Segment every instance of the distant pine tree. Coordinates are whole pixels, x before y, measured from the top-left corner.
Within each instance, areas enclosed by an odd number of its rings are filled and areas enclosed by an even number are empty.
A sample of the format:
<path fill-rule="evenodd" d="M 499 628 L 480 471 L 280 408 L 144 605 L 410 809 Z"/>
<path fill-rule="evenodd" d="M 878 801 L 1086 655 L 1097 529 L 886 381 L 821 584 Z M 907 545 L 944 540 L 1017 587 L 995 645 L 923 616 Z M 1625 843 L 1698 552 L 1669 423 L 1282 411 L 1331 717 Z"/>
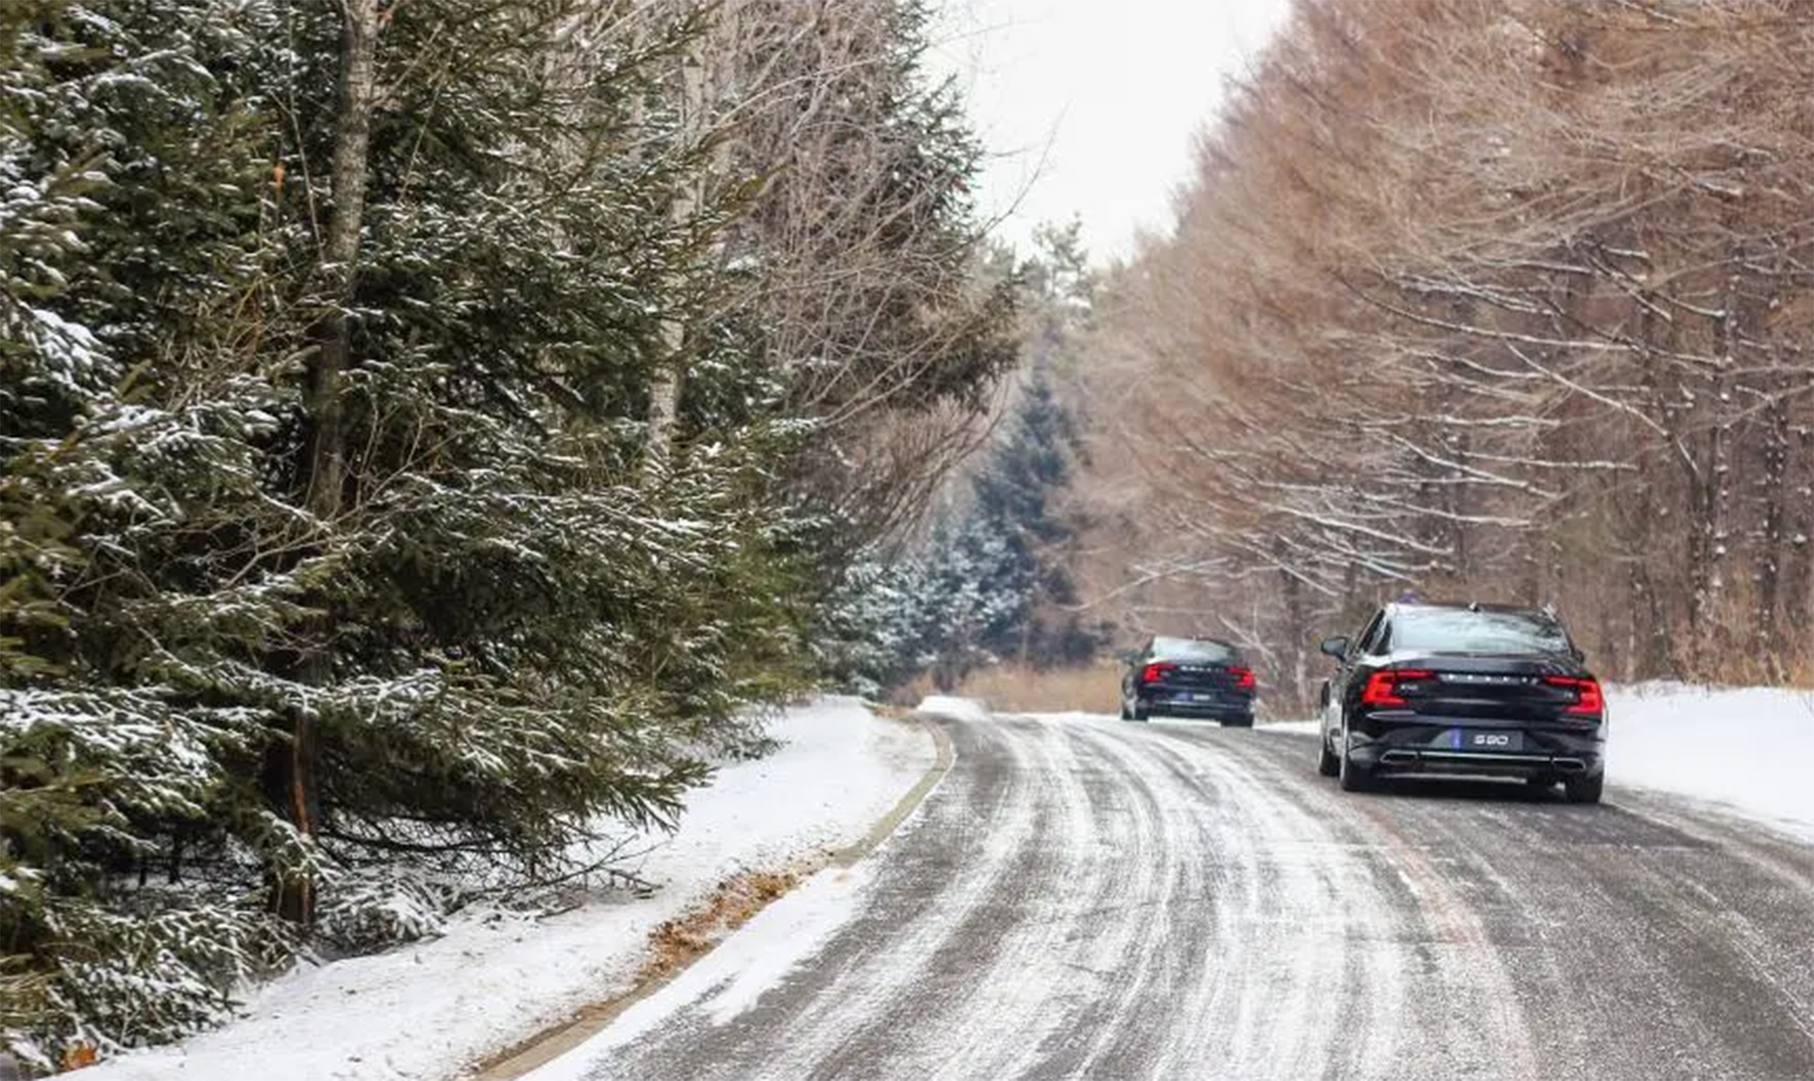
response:
<path fill-rule="evenodd" d="M 969 480 L 970 498 L 958 513 L 938 519 L 921 545 L 893 559 L 860 565 L 828 609 L 833 614 L 823 636 L 836 645 L 823 650 L 834 677 L 868 694 L 930 671 L 937 686 L 949 691 L 975 668 L 1011 658 L 1040 666 L 1086 662 L 1101 646 L 1107 629 L 1086 622 L 1075 608 L 1079 597 L 1067 566 L 1077 527 L 1060 503 L 1079 447 L 1077 424 L 1053 384 L 1088 326 L 1094 283 L 1075 225 L 1040 230 L 1040 255 L 1012 273 L 1024 294 L 1019 304 L 1026 317 L 1020 345 L 1025 380 L 997 438 L 989 444 Z"/>

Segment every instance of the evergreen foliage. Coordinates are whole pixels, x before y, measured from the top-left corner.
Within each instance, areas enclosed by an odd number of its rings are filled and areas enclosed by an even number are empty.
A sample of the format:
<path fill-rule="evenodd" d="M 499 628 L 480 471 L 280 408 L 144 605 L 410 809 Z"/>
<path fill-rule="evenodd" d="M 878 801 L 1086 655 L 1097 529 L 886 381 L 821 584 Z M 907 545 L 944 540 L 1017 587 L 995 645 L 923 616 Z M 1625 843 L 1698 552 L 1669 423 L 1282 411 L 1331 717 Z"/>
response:
<path fill-rule="evenodd" d="M 561 873 L 602 821 L 668 823 L 712 756 L 761 751 L 760 709 L 810 685 L 807 607 L 828 569 L 833 500 L 802 499 L 799 477 L 824 471 L 805 438 L 822 428 L 722 250 L 750 203 L 738 186 L 701 180 L 719 161 L 680 125 L 669 74 L 705 30 L 702 9 L 661 16 L 626 2 L 421 0 L 381 9 L 363 190 L 335 191 L 329 166 L 345 142 L 346 7 L 333 1 L 9 0 L 0 12 L 0 1044 L 41 1071 L 78 1043 L 105 1050 L 169 1039 L 212 1021 L 237 985 L 285 964 L 299 948 L 363 949 L 427 932 L 469 890 Z M 922 117 L 921 98 L 886 90 L 869 115 L 894 120 L 939 163 L 899 183 L 947 188 L 967 174 L 951 112 Z M 649 393 L 675 321 L 687 325 L 692 382 L 671 455 L 648 460 Z M 968 338 L 914 324 L 927 309 L 901 302 L 900 347 L 962 352 L 993 334 L 982 315 Z M 974 406 L 995 368 L 957 358 L 923 389 L 928 398 Z M 954 242 L 932 272 L 960 285 L 971 263 Z M 355 258 L 335 259 L 331 223 L 356 222 Z M 686 187 L 717 193 L 678 215 L 674 193 Z M 576 26 L 633 24 L 635 33 L 581 34 Z M 966 209 L 937 209 L 955 238 Z"/>
<path fill-rule="evenodd" d="M 989 445 L 969 481 L 969 497 L 962 510 L 938 521 L 923 546 L 904 558 L 871 561 L 847 579 L 843 593 L 832 607 L 834 624 L 827 638 L 843 644 L 827 661 L 832 671 L 861 693 L 874 693 L 928 671 L 941 689 L 950 690 L 971 670 L 1007 659 L 1043 666 L 1084 663 L 1102 646 L 1108 628 L 1084 621 L 1068 566 L 1079 523 L 1060 502 L 1080 447 L 1075 417 L 1058 393 L 1056 382 L 1074 362 L 1073 351 L 1089 325 L 1093 280 L 1074 225 L 1040 230 L 1038 255 L 1016 272 L 1025 319 L 1020 347 L 1025 376 L 1002 432 Z"/>

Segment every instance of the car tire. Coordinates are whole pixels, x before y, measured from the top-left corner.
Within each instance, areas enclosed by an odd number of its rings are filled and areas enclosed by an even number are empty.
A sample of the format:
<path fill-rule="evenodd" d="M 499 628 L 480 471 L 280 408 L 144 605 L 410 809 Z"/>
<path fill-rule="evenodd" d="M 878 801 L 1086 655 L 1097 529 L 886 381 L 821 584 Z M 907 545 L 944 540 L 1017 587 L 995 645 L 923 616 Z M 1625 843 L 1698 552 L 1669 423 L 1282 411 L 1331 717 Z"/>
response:
<path fill-rule="evenodd" d="M 1136 721 L 1147 721 L 1150 716 L 1150 710 L 1144 706 L 1136 699 L 1132 712 L 1132 719 Z"/>
<path fill-rule="evenodd" d="M 1251 728 L 1254 722 L 1252 716 L 1243 716 L 1245 717 L 1227 718 L 1222 719 L 1221 723 L 1223 727 Z"/>
<path fill-rule="evenodd" d="M 1343 746 L 1338 758 L 1338 780 L 1340 789 L 1346 792 L 1366 792 L 1374 786 L 1374 778 L 1371 773 L 1353 761 L 1346 744 L 1345 729 L 1342 736 Z"/>
<path fill-rule="evenodd" d="M 1129 721 L 1133 719 L 1133 713 L 1124 698 L 1120 704 L 1120 719 L 1124 721 Z"/>
<path fill-rule="evenodd" d="M 1326 777 L 1339 777 L 1341 764 L 1338 756 L 1330 750 L 1326 732 L 1319 741 L 1319 751 L 1317 769 L 1320 775 Z"/>
<path fill-rule="evenodd" d="M 1599 773 L 1589 777 L 1566 777 L 1563 783 L 1565 798 L 1569 803 L 1582 804 L 1598 804 L 1602 798 L 1604 783 L 1604 773 Z"/>

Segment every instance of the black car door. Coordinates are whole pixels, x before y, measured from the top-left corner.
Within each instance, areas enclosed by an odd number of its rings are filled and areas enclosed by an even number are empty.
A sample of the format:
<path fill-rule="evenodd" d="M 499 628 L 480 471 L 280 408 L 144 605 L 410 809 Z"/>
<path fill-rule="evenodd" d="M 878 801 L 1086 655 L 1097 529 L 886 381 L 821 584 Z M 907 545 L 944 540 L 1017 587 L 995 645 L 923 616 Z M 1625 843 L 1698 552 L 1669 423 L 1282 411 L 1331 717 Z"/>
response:
<path fill-rule="evenodd" d="M 1362 631 L 1349 641 L 1346 653 L 1337 663 L 1337 671 L 1329 682 L 1328 699 L 1324 715 L 1324 727 L 1332 742 L 1338 738 L 1343 725 L 1345 706 L 1358 661 L 1374 652 L 1373 648 L 1381 635 L 1386 613 L 1383 608 L 1376 611 L 1364 625 Z"/>

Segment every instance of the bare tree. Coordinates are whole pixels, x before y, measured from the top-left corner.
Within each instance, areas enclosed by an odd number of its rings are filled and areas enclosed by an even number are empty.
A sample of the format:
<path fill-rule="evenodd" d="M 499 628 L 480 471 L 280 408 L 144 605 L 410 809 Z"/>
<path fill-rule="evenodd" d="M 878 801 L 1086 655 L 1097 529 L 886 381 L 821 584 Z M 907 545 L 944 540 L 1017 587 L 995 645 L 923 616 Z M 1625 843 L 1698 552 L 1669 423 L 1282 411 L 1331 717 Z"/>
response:
<path fill-rule="evenodd" d="M 1563 604 L 1616 676 L 1773 674 L 1809 657 L 1785 656 L 1778 621 L 1806 618 L 1808 543 L 1789 517 L 1810 470 L 1790 449 L 1806 430 L 1814 372 L 1799 353 L 1808 312 L 1809 105 L 1802 78 L 1814 46 L 1814 22 L 1795 5 L 1736 2 L 1585 6 L 1541 0 L 1376 5 L 1310 0 L 1203 143 L 1172 237 L 1149 243 L 1115 281 L 1097 357 L 1104 402 L 1090 485 L 1112 492 L 1124 524 L 1099 538 L 1102 594 L 1143 620 L 1131 596 L 1191 596 L 1188 608 L 1216 612 L 1259 592 L 1267 612 L 1254 634 L 1304 646 L 1318 623 L 1401 587 Z M 1281 675 L 1307 697 L 1299 663 L 1287 655 Z M 1750 647 L 1766 671 L 1731 672 Z"/>

